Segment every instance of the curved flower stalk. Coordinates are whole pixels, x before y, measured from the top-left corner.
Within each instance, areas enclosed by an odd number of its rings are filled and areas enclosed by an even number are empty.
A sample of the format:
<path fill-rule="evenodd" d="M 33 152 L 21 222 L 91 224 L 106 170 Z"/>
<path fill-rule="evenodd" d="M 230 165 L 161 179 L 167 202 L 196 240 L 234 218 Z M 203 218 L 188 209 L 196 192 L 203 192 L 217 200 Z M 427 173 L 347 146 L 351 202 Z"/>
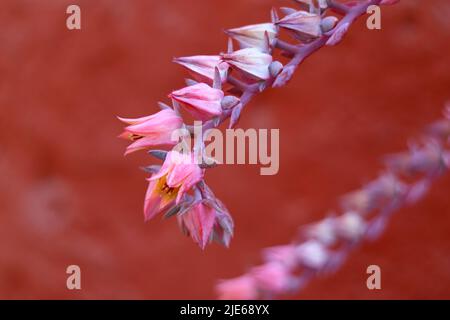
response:
<path fill-rule="evenodd" d="M 135 119 L 120 119 L 130 125 L 121 136 L 134 141 L 127 149 L 126 154 L 138 150 L 152 148 L 157 145 L 171 146 L 178 145 L 179 139 L 169 140 L 169 134 L 181 129 L 188 135 L 193 135 L 194 127 L 186 122 L 181 115 L 182 110 L 188 113 L 196 120 L 202 121 L 202 132 L 217 127 L 229 119 L 229 127 L 233 128 L 238 122 L 244 108 L 255 95 L 270 87 L 279 87 L 288 83 L 297 67 L 309 56 L 322 47 L 334 45 L 340 42 L 352 23 L 360 16 L 366 13 L 368 7 L 372 5 L 389 4 L 396 2 L 391 0 L 359 0 L 343 3 L 333 0 L 295 0 L 297 8 L 281 8 L 282 17 L 273 9 L 270 22 L 230 29 L 225 32 L 229 36 L 228 51 L 215 55 L 201 55 L 177 58 L 173 61 L 188 70 L 195 80 L 186 79 L 187 86 L 171 93 L 172 106 L 158 103 L 163 110 L 152 116 Z M 178 164 L 164 162 L 162 169 L 158 166 L 150 166 L 145 169 L 154 175 L 150 179 L 144 209 L 145 220 L 150 219 L 164 210 L 167 217 L 176 215 L 181 228 L 202 248 L 212 239 L 228 246 L 233 233 L 233 221 L 224 205 L 215 197 L 203 179 L 205 170 L 215 165 L 200 163 L 194 159 L 206 159 L 204 137 L 195 140 L 195 155 L 185 155 L 192 163 L 178 168 Z M 149 150 L 150 154 L 162 160 L 166 160 L 167 151 Z M 287 59 L 284 63 L 273 60 L 277 50 Z M 283 32 L 290 35 L 293 41 L 289 43 L 279 39 Z M 340 15 L 340 19 L 329 13 Z M 233 49 L 237 42 L 239 49 Z M 183 136 L 176 136 L 184 141 Z M 170 150 L 170 155 L 177 154 Z"/>
<path fill-rule="evenodd" d="M 411 145 L 408 151 L 387 156 L 385 160 L 385 171 L 377 178 L 361 188 L 342 197 L 338 214 L 332 214 L 320 221 L 301 227 L 295 240 L 290 244 L 268 248 L 263 251 L 263 264 L 253 268 L 246 274 L 237 278 L 222 281 L 216 286 L 219 297 L 223 299 L 262 299 L 272 298 L 282 294 L 290 294 L 300 290 L 315 277 L 325 275 L 335 271 L 342 265 L 348 255 L 364 241 L 373 241 L 381 235 L 393 213 L 402 207 L 411 205 L 423 198 L 434 180 L 449 170 L 450 166 L 450 104 L 444 111 L 445 117 L 429 126 L 419 141 Z"/>

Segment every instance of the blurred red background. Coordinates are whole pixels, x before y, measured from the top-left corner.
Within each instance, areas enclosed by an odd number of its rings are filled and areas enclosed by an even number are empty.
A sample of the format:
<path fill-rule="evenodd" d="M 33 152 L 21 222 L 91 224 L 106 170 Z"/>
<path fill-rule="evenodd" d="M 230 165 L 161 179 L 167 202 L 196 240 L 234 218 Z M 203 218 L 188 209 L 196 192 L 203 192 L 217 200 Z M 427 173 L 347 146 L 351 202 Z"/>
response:
<path fill-rule="evenodd" d="M 126 143 L 116 138 L 122 127 L 115 115 L 134 117 L 156 112 L 156 101 L 165 98 L 170 91 L 181 87 L 186 73 L 171 62 L 171 57 L 198 54 L 213 54 L 225 49 L 226 38 L 221 29 L 266 21 L 271 7 L 286 5 L 290 2 L 273 0 L 185 1 L 180 0 L 76 1 L 82 11 L 82 31 L 68 31 L 65 25 L 66 7 L 75 1 L 57 0 L 1 0 L 0 10 L 0 298 L 97 298 L 180 299 L 215 298 L 213 286 L 218 279 L 237 276 L 260 261 L 259 252 L 264 247 L 289 242 L 300 225 L 319 219 L 335 206 L 338 197 L 375 177 L 380 171 L 379 159 L 383 154 L 403 150 L 408 137 L 418 134 L 422 127 L 439 116 L 444 102 L 450 98 L 450 3 L 445 0 L 424 1 L 408 0 L 382 10 L 382 31 L 368 31 L 362 19 L 352 28 L 342 45 L 322 50 L 306 61 L 289 86 L 261 94 L 247 108 L 240 125 L 245 128 L 280 128 L 281 143 L 280 172 L 275 176 L 260 176 L 258 166 L 225 166 L 208 171 L 207 179 L 217 195 L 226 203 L 235 218 L 236 235 L 229 250 L 212 244 L 204 253 L 179 231 L 175 220 L 143 222 L 142 207 L 146 185 L 144 173 L 138 167 L 153 161 L 143 153 L 122 157 Z M 380 241 L 365 245 L 357 251 L 337 274 L 314 282 L 295 298 L 357 299 L 400 298 L 450 298 L 450 177 L 446 176 L 437 182 L 424 202 L 399 212 Z M 367 291 L 365 270 L 372 263 L 382 267 L 382 291 Z M 69 291 L 66 287 L 66 266 L 78 264 L 82 271 L 82 291 Z"/>

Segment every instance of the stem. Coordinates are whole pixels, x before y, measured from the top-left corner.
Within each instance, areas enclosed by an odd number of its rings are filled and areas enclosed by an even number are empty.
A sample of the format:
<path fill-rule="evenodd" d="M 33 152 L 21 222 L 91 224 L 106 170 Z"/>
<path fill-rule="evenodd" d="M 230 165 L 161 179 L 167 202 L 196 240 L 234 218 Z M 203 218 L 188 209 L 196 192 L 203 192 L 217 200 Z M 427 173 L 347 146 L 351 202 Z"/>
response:
<path fill-rule="evenodd" d="M 339 14 L 346 15 L 351 9 L 350 7 L 335 0 L 327 0 L 328 8 Z"/>

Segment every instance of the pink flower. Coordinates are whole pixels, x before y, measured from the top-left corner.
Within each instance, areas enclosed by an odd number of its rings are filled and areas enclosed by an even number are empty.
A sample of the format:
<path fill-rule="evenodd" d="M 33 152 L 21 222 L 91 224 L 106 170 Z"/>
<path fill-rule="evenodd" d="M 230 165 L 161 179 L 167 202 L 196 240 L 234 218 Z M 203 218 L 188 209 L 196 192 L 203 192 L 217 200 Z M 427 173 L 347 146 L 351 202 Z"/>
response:
<path fill-rule="evenodd" d="M 148 179 L 149 183 L 145 199 L 144 210 L 144 214 L 146 221 L 152 218 L 157 214 L 167 208 L 175 202 L 179 204 L 184 194 L 190 190 L 193 186 L 203 179 L 204 171 L 195 163 L 193 154 L 186 155 L 175 151 L 170 151 L 167 155 L 165 160 L 159 172 L 155 174 Z"/>
<path fill-rule="evenodd" d="M 175 58 L 174 62 L 181 65 L 187 69 L 192 72 L 195 78 L 200 81 L 205 81 L 212 85 L 215 75 L 215 68 L 218 68 L 221 76 L 222 82 L 225 82 L 227 78 L 228 64 L 222 62 L 220 56 L 209 55 L 198 55 L 200 56 L 195 56 Z"/>
<path fill-rule="evenodd" d="M 191 114 L 197 119 L 204 121 L 221 114 L 222 113 L 221 102 L 224 97 L 223 91 L 218 89 L 213 88 L 204 83 L 199 83 L 173 92 L 168 96 L 171 98 L 180 103 Z"/>
<path fill-rule="evenodd" d="M 158 145 L 175 145 L 177 141 L 172 141 L 172 133 L 182 126 L 183 121 L 177 113 L 171 109 L 165 109 L 155 114 L 145 117 L 133 119 L 119 118 L 118 119 L 130 125 L 124 129 L 124 132 L 119 137 L 135 141 L 127 147 L 125 154 L 126 155 L 135 151 Z"/>
<path fill-rule="evenodd" d="M 221 300 L 253 300 L 257 299 L 258 295 L 258 291 L 256 287 L 255 282 L 253 278 L 249 276 L 243 276 L 236 278 L 222 281 L 217 285 L 216 289 Z"/>
<path fill-rule="evenodd" d="M 199 202 L 192 207 L 189 211 L 178 216 L 177 215 L 178 221 L 182 229 L 185 230 L 200 247 L 203 250 L 206 246 L 206 245 L 210 240 L 215 222 L 216 218 L 216 213 L 215 209 L 201 202 Z"/>
<path fill-rule="evenodd" d="M 257 48 L 261 51 L 265 51 L 269 48 L 267 47 L 272 45 L 277 36 L 278 31 L 276 26 L 272 23 L 265 23 L 261 24 L 257 24 L 226 30 L 226 32 L 230 37 L 234 39 L 239 43 L 241 48 Z"/>
<path fill-rule="evenodd" d="M 302 41 L 308 42 L 317 38 L 321 36 L 322 33 L 321 28 L 321 19 L 320 15 L 315 14 L 304 11 L 298 11 L 284 17 L 284 18 L 276 22 L 276 25 L 289 31 L 298 39 Z"/>
<path fill-rule="evenodd" d="M 251 275 L 252 275 L 257 285 L 257 287 L 272 294 L 279 294 L 283 292 L 288 291 L 292 283 L 292 277 L 287 268 L 283 265 L 275 262 L 271 262 L 255 268 L 251 271 Z"/>
<path fill-rule="evenodd" d="M 222 59 L 228 63 L 232 68 L 236 69 L 241 72 L 245 75 L 258 80 L 266 80 L 271 77 L 269 67 L 272 62 L 272 56 L 268 54 L 262 52 L 256 48 L 246 48 L 230 53 L 222 54 Z"/>

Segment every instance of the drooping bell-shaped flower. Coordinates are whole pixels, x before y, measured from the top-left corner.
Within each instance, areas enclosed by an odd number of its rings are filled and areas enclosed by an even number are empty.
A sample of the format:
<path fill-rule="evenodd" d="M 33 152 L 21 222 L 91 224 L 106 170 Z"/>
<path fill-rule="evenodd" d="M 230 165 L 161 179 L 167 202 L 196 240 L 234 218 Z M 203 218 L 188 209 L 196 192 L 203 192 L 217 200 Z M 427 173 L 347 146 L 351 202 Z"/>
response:
<path fill-rule="evenodd" d="M 273 59 L 271 55 L 263 52 L 256 48 L 246 48 L 230 53 L 226 53 L 222 54 L 222 59 L 229 64 L 232 68 L 237 70 L 241 72 L 245 75 L 251 78 L 259 80 L 268 80 L 271 76 L 269 69 Z"/>
<path fill-rule="evenodd" d="M 267 51 L 268 47 L 272 46 L 275 39 L 276 39 L 278 32 L 277 27 L 272 23 L 264 23 L 260 24 L 257 24 L 226 30 L 226 33 L 232 38 L 237 41 L 242 49 L 247 48 L 256 48 L 263 52 Z"/>
<path fill-rule="evenodd" d="M 321 16 L 317 14 L 311 13 L 304 11 L 298 11 L 289 15 L 288 15 L 276 22 L 276 25 L 289 31 L 298 39 L 305 42 L 309 42 L 321 36 L 322 35 L 321 24 Z"/>
<path fill-rule="evenodd" d="M 212 207 L 202 202 L 199 202 L 186 212 L 182 214 L 177 216 L 180 227 L 199 245 L 201 249 L 205 249 L 206 245 L 207 245 L 211 238 L 216 218 L 216 210 Z"/>
<path fill-rule="evenodd" d="M 203 179 L 204 171 L 195 162 L 195 156 L 192 154 L 183 154 L 176 151 L 170 151 L 167 155 L 163 164 L 159 171 L 148 179 L 149 183 L 145 199 L 144 210 L 145 219 L 149 220 L 163 210 L 167 209 L 173 203 L 180 203 L 184 194 L 190 190 L 193 186 Z"/>
<path fill-rule="evenodd" d="M 177 102 L 178 102 L 195 118 L 202 121 L 210 119 L 221 114 L 222 110 L 221 104 L 224 94 L 222 90 L 213 88 L 204 83 L 199 83 L 194 85 L 186 87 L 182 89 L 174 91 L 168 96 Z"/>
<path fill-rule="evenodd" d="M 132 144 L 127 147 L 125 154 L 128 154 L 143 149 L 159 145 L 174 145 L 178 142 L 172 140 L 172 133 L 181 127 L 183 122 L 182 118 L 172 109 L 164 109 L 155 114 L 145 117 L 133 119 L 121 118 L 117 118 L 125 123 L 129 124 L 129 126 L 125 127 L 124 132 L 119 137 L 134 141 Z"/>
<path fill-rule="evenodd" d="M 197 80 L 206 82 L 212 84 L 214 80 L 215 76 L 216 68 L 218 68 L 222 82 L 225 82 L 227 78 L 228 64 L 222 62 L 221 57 L 217 55 L 201 55 L 197 56 L 181 57 L 173 59 L 175 63 L 179 64 L 189 70 Z"/>

